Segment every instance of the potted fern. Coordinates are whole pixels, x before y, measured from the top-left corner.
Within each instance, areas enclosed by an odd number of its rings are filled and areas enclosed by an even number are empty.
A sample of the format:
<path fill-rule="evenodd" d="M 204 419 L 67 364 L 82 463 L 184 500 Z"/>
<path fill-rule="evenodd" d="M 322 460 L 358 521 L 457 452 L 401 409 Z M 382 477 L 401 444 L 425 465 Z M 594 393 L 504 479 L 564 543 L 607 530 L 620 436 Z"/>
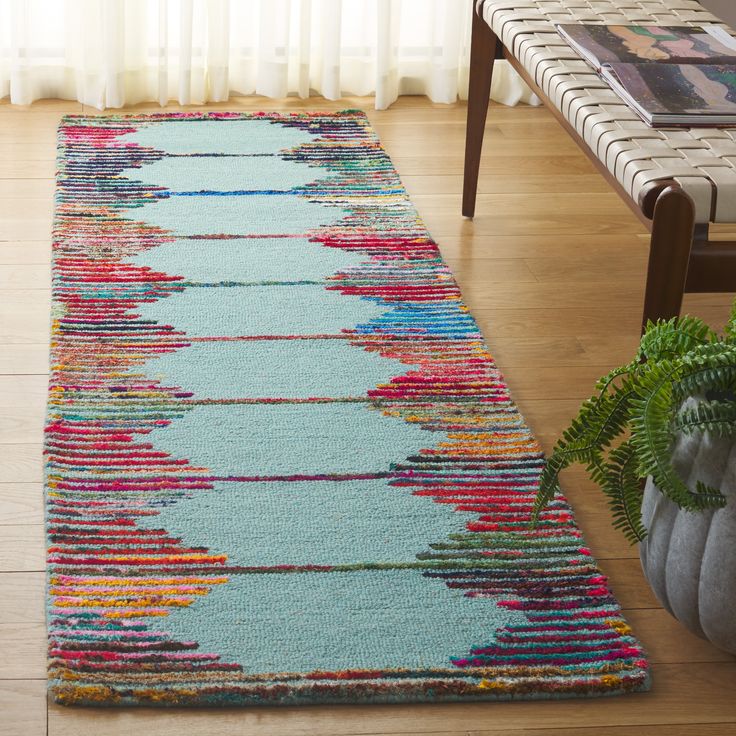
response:
<path fill-rule="evenodd" d="M 543 472 L 533 514 L 534 521 L 559 491 L 558 473 L 573 463 L 581 463 L 607 497 L 613 516 L 613 523 L 633 543 L 639 542 L 644 573 L 662 605 L 690 629 L 726 651 L 736 652 L 736 411 L 736 302 L 722 338 L 700 320 L 689 316 L 648 325 L 634 360 L 599 379 L 595 394 L 582 405 L 579 412 L 556 445 Z"/>

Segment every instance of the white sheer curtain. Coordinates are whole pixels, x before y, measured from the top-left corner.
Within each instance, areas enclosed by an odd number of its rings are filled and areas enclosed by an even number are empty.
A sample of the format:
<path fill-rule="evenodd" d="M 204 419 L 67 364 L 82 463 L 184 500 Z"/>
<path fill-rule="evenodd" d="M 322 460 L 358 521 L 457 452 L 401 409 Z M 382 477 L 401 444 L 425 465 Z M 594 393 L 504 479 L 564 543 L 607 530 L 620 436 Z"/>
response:
<path fill-rule="evenodd" d="M 256 93 L 270 97 L 318 94 L 333 100 L 346 95 L 376 94 L 376 108 L 386 108 L 401 94 L 427 94 L 433 101 L 449 103 L 467 94 L 471 8 L 471 0 L 0 0 L 0 97 L 9 96 L 12 103 L 27 104 L 44 97 L 70 98 L 100 109 L 151 101 L 191 104 L 227 100 L 230 96 Z M 504 62 L 494 75 L 493 98 L 508 104 L 537 101 L 517 76 Z"/>

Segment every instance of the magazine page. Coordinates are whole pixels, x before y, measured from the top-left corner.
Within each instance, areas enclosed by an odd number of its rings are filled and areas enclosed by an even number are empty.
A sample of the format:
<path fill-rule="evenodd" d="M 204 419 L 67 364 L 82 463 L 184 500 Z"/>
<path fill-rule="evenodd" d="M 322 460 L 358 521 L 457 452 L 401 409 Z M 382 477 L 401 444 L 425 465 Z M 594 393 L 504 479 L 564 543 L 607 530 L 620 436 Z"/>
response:
<path fill-rule="evenodd" d="M 558 33 L 597 70 L 605 63 L 634 63 L 654 61 L 666 63 L 717 64 L 736 64 L 736 48 L 726 43 L 729 35 L 723 28 L 716 32 L 707 27 L 616 25 L 588 24 L 563 24 L 557 26 Z"/>
<path fill-rule="evenodd" d="M 628 97 L 649 116 L 663 115 L 670 119 L 674 116 L 696 117 L 705 116 L 733 116 L 736 122 L 736 65 L 648 64 L 625 64 L 614 63 L 603 66 L 604 77 L 611 82 L 615 90 L 619 85 L 625 93 L 624 98 Z"/>

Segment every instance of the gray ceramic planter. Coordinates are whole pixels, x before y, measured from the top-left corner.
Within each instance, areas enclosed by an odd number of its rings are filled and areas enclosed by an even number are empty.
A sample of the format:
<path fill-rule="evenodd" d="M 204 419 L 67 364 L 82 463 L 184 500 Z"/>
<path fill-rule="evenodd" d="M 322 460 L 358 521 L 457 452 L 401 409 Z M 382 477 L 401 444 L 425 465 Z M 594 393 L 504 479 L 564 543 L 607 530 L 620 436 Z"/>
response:
<path fill-rule="evenodd" d="M 736 441 L 703 437 L 679 437 L 673 455 L 677 470 L 693 489 L 697 478 L 719 489 L 728 497 L 728 504 L 722 509 L 695 513 L 683 511 L 661 494 L 650 478 L 647 482 L 644 494 L 642 513 L 648 536 L 640 546 L 640 556 L 644 572 L 655 594 L 664 607 L 690 630 L 727 652 L 736 653 Z"/>

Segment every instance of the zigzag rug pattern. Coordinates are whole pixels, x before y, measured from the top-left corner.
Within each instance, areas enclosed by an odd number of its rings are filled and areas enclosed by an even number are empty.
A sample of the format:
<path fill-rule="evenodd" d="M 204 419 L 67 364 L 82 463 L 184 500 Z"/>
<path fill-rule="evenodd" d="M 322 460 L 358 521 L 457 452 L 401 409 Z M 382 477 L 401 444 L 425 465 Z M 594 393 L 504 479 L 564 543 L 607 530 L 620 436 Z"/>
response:
<path fill-rule="evenodd" d="M 648 667 L 643 653 L 561 496 L 530 529 L 530 512 L 543 457 L 514 403 L 457 288 L 363 112 L 335 113 L 182 113 L 140 116 L 66 116 L 60 128 L 54 247 L 52 368 L 45 453 L 47 483 L 49 682 L 52 697 L 64 704 L 225 705 L 521 699 L 615 694 L 648 688 Z"/>

